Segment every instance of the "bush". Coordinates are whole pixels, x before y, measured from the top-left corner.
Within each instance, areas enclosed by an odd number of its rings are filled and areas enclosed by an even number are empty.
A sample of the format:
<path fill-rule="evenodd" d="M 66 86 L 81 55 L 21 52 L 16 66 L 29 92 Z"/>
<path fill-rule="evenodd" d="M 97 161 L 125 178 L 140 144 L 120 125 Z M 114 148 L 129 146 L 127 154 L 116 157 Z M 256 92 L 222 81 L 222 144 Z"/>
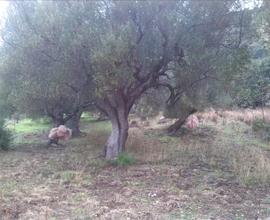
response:
<path fill-rule="evenodd" d="M 8 150 L 11 142 L 12 137 L 10 131 L 6 129 L 5 125 L 4 120 L 0 120 L 0 149 L 4 150 Z"/>
<path fill-rule="evenodd" d="M 258 135 L 259 135 L 259 137 L 266 141 L 270 141 L 270 123 L 265 121 L 261 119 L 257 119 L 253 122 L 252 127 L 253 131 Z"/>
<path fill-rule="evenodd" d="M 122 167 L 134 164 L 135 160 L 133 156 L 125 152 L 120 154 L 119 154 L 117 158 L 113 163 L 118 166 L 122 166 Z"/>

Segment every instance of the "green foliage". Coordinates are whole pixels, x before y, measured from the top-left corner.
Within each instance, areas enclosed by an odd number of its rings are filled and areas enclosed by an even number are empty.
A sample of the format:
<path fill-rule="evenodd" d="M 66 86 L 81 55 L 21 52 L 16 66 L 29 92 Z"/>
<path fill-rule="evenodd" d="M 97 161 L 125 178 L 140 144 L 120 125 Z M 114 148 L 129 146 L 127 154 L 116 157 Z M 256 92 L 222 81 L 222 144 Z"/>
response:
<path fill-rule="evenodd" d="M 30 117 L 38 117 L 46 115 L 58 120 L 75 111 L 78 107 L 83 105 L 89 101 L 91 94 L 90 90 L 94 88 L 90 81 L 91 76 L 89 69 L 89 63 L 85 62 L 89 57 L 89 44 L 84 43 L 90 37 L 94 27 L 89 21 L 94 21 L 92 12 L 96 3 L 74 2 L 13 2 L 9 5 L 8 16 L 5 27 L 2 31 L 3 37 L 7 43 L 3 45 L 1 52 L 2 57 L 1 62 L 1 74 L 6 86 L 10 91 L 7 98 L 20 113 L 26 113 Z"/>
<path fill-rule="evenodd" d="M 264 121 L 266 120 L 258 119 L 253 122 L 252 127 L 253 131 L 261 137 L 259 138 L 261 138 L 266 141 L 270 141 L 270 122 Z"/>
<path fill-rule="evenodd" d="M 133 156 L 125 152 L 121 153 L 120 153 L 117 158 L 113 161 L 113 165 L 114 164 L 117 166 L 123 167 L 131 165 L 135 163 L 135 160 Z"/>
<path fill-rule="evenodd" d="M 5 127 L 5 122 L 4 120 L 0 120 L 0 149 L 4 150 L 8 150 L 10 146 L 12 140 L 12 136 L 10 131 Z"/>
<path fill-rule="evenodd" d="M 239 19 L 237 13 L 230 12 L 231 8 L 228 2 L 208 1 L 207 3 L 198 1 L 188 1 L 188 6 L 184 11 L 187 26 L 196 26 L 188 32 L 183 32 L 181 40 L 190 47 L 184 48 L 184 64 L 175 67 L 177 70 L 171 84 L 174 85 L 177 91 L 180 95 L 176 96 L 177 101 L 167 106 L 167 114 L 171 117 L 178 117 L 184 114 L 180 111 L 185 111 L 190 108 L 195 108 L 198 110 L 203 110 L 210 106 L 222 106 L 231 104 L 231 100 L 227 94 L 228 86 L 234 75 L 244 71 L 249 60 L 249 54 L 247 48 L 241 45 L 236 45 L 238 41 L 236 32 L 228 30 L 232 22 Z M 226 20 L 218 21 L 220 19 L 216 14 L 231 14 Z M 248 17 L 244 16 L 245 23 L 248 27 L 250 21 Z M 220 22 L 220 26 L 212 22 L 213 20 Z M 201 23 L 202 27 L 196 27 L 197 23 Z"/>
<path fill-rule="evenodd" d="M 66 2 L 62 1 L 39 1 L 37 2 L 15 2 L 11 4 L 6 24 L 2 34 L 4 39 L 4 44 L 2 68 L 7 83 L 12 89 L 9 99 L 20 111 L 29 113 L 31 117 L 35 115 L 51 115 L 68 114 L 79 105 L 92 98 L 101 98 L 120 88 L 127 87 L 123 90 L 130 90 L 137 87 L 138 81 L 145 81 L 149 73 L 156 71 L 157 76 L 154 81 L 163 81 L 162 77 L 158 77 L 159 61 L 163 66 L 162 71 L 167 68 L 172 70 L 169 74 L 172 79 L 169 83 L 179 88 L 179 90 L 190 88 L 191 83 L 199 79 L 205 74 L 222 76 L 230 68 L 222 68 L 228 60 L 238 60 L 231 67 L 230 72 L 234 71 L 243 64 L 236 57 L 239 53 L 231 53 L 229 49 L 220 45 L 232 46 L 238 36 L 235 32 L 230 31 L 232 23 L 237 23 L 239 14 L 230 10 L 235 5 L 233 1 L 209 1 L 205 3 L 198 1 L 165 1 L 107 1 L 103 2 L 95 1 Z M 214 96 L 220 92 L 206 91 L 200 89 L 215 83 L 213 81 L 195 86 L 194 91 L 189 91 L 186 95 L 199 106 L 209 96 L 212 101 Z M 226 15 L 224 19 L 219 14 Z M 218 89 L 216 85 L 212 90 Z M 146 108 L 146 112 L 152 110 Z M 156 102 L 151 102 L 156 106 Z M 20 47 L 16 45 L 24 45 Z"/>
<path fill-rule="evenodd" d="M 251 13 L 253 18 L 247 33 L 245 34 L 250 36 L 248 39 L 249 45 L 247 49 L 250 57 L 250 63 L 248 63 L 242 71 L 235 73 L 232 82 L 227 84 L 232 86 L 230 93 L 234 100 L 235 104 L 241 107 L 250 107 L 254 108 L 260 106 L 265 106 L 269 103 L 270 99 L 270 76 L 269 43 L 269 5 L 268 1 L 262 1 L 263 5 L 259 10 L 255 9 L 248 13 Z M 238 59 L 234 62 L 237 63 Z"/>
<path fill-rule="evenodd" d="M 237 85 L 235 88 L 235 92 L 234 97 L 236 104 L 241 107 L 251 107 L 266 106 L 270 100 L 270 66 L 266 66 L 262 64 L 258 67 L 257 68 L 258 64 L 254 64 L 252 69 L 247 73 L 246 74 L 242 74 L 236 81 Z"/>

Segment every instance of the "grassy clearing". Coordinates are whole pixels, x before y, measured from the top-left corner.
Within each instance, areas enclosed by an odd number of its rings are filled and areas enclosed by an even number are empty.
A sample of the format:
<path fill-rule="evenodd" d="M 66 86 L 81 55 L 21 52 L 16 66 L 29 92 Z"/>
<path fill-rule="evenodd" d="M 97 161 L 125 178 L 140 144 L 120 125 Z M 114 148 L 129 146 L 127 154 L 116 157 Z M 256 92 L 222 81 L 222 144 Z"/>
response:
<path fill-rule="evenodd" d="M 22 144 L 37 144 L 41 142 L 46 142 L 48 133 L 53 126 L 50 120 L 42 118 L 43 119 L 38 119 L 34 120 L 29 118 L 25 118 L 16 123 L 12 121 L 7 121 L 7 128 L 12 132 L 15 145 Z M 83 113 L 81 121 L 81 128 L 89 133 L 89 130 L 93 134 L 98 134 L 98 132 L 103 133 L 107 135 L 111 129 L 111 124 L 107 121 L 98 121 L 89 113 Z M 98 135 L 93 135 L 96 136 Z"/>
<path fill-rule="evenodd" d="M 52 123 L 49 119 L 43 118 L 39 119 L 35 119 L 25 118 L 26 119 L 19 120 L 18 123 L 17 123 L 13 121 L 7 121 L 7 128 L 13 132 L 17 134 L 37 133 L 48 132 L 48 130 L 52 127 Z M 90 122 L 94 124 L 96 122 L 95 126 L 94 126 L 96 130 L 105 130 L 109 128 L 109 123 L 105 122 L 107 121 L 99 122 L 95 121 L 97 120 L 89 113 L 86 112 L 82 114 L 82 116 L 81 120 L 82 126 L 88 127 Z"/>
<path fill-rule="evenodd" d="M 174 137 L 164 136 L 160 130 L 151 130 L 144 133 L 138 130 L 131 134 L 128 144 L 130 152 L 134 154 L 138 160 L 152 162 L 156 163 L 164 161 L 173 164 L 180 164 L 185 167 L 191 167 L 194 163 L 203 164 L 215 169 L 223 171 L 231 171 L 240 184 L 247 185 L 259 185 L 257 184 L 268 185 L 270 182 L 270 159 L 269 154 L 270 146 L 256 138 L 252 132 L 251 127 L 241 122 L 231 123 L 225 125 L 212 123 L 201 125 L 198 129 L 191 132 L 184 129 L 179 137 Z"/>
<path fill-rule="evenodd" d="M 13 123 L 9 122 L 7 124 L 8 129 L 9 129 L 13 132 L 17 133 L 17 134 L 36 133 L 38 133 L 46 131 L 50 128 L 51 124 L 48 120 L 44 119 L 35 120 L 28 118 L 26 118 L 21 120 L 17 123 Z"/>
<path fill-rule="evenodd" d="M 96 122 L 89 116 L 85 116 L 82 121 L 81 128 L 86 134 L 79 138 L 73 139 L 65 143 L 65 147 L 44 149 L 42 144 L 22 144 L 17 150 L 4 153 L 0 153 L 0 215 L 4 219 L 211 219 L 248 219 L 263 218 L 270 215 L 268 178 L 269 152 L 269 146 L 254 137 L 251 127 L 242 122 L 228 123 L 204 123 L 195 131 L 182 130 L 179 136 L 171 137 L 166 136 L 163 130 L 158 128 L 153 129 L 131 128 L 127 146 L 128 155 L 136 160 L 127 166 L 113 166 L 99 157 L 110 131 L 110 122 Z M 33 141 L 33 136 L 28 136 L 29 142 Z"/>
<path fill-rule="evenodd" d="M 202 125 L 195 131 L 191 132 L 183 130 L 180 137 L 171 137 L 164 135 L 162 130 L 154 129 L 156 130 L 131 129 L 130 135 L 128 141 L 127 148 L 131 158 L 135 158 L 139 161 L 159 163 L 163 161 L 169 161 L 176 164 L 180 160 L 183 166 L 189 167 L 193 163 L 199 161 L 217 169 L 222 169 L 225 167 L 233 172 L 238 180 L 243 184 L 268 184 L 270 180 L 270 161 L 265 151 L 270 150 L 269 144 L 263 142 L 256 138 L 252 132 L 251 127 L 241 122 L 232 122 L 227 124 L 221 123 L 217 124 L 213 123 Z M 33 144 L 39 141 L 40 136 L 35 134 L 43 133 L 45 136 L 51 123 L 43 119 L 39 120 L 23 119 L 13 129 L 16 135 L 16 142 L 31 143 Z M 110 132 L 111 126 L 108 121 L 97 122 L 89 113 L 84 113 L 82 118 L 81 127 L 88 133 L 87 137 L 97 149 L 102 149 Z M 81 145 L 81 139 L 75 139 L 70 142 L 75 145 Z M 80 160 L 80 158 L 74 158 L 74 162 Z M 76 156 L 76 154 L 71 155 Z"/>
<path fill-rule="evenodd" d="M 11 148 L 15 148 L 20 144 L 33 144 L 40 143 L 40 141 L 45 141 L 49 131 L 49 130 L 52 126 L 50 121 L 47 119 L 41 118 L 43 119 L 38 119 L 34 120 L 29 118 L 25 118 L 16 123 L 13 121 L 7 121 L 6 123 L 7 127 L 11 132 L 14 146 L 11 146 Z"/>

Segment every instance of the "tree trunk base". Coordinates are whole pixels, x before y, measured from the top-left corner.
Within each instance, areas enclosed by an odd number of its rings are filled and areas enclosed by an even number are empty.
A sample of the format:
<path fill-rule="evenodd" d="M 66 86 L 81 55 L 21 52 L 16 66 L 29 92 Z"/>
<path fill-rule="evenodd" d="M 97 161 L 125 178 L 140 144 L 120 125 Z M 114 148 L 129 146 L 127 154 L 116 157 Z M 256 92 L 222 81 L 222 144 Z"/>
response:
<path fill-rule="evenodd" d="M 80 121 L 80 120 L 82 112 L 80 112 L 68 121 L 67 122 L 66 124 L 68 128 L 72 129 L 72 137 L 77 137 L 81 136 L 80 125 L 79 127 Z"/>
<path fill-rule="evenodd" d="M 125 150 L 125 145 L 128 135 L 128 127 L 129 129 L 128 121 L 127 117 L 119 117 L 117 116 L 111 120 L 112 126 L 112 131 L 106 145 L 104 150 L 106 157 L 106 159 L 112 160 L 117 158 L 119 154 Z"/>
<path fill-rule="evenodd" d="M 167 128 L 167 133 L 170 135 L 175 135 L 185 123 L 187 118 L 191 115 L 195 113 L 196 112 L 198 111 L 194 109 L 193 109 L 190 111 L 185 115 L 177 120 L 174 124 Z"/>
<path fill-rule="evenodd" d="M 182 119 L 183 118 L 179 119 L 172 125 L 168 128 L 167 127 L 167 132 L 169 135 L 173 135 L 177 133 L 177 131 L 179 131 L 181 127 L 185 124 L 186 118 Z"/>

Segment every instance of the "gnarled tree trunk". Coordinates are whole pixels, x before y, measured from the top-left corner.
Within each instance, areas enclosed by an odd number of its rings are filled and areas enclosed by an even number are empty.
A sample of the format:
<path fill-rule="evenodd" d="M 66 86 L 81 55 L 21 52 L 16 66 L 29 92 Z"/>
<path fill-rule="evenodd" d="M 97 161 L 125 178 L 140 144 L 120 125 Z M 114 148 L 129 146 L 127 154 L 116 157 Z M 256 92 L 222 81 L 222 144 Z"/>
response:
<path fill-rule="evenodd" d="M 71 129 L 72 129 L 72 137 L 76 137 L 80 136 L 81 133 L 80 128 L 80 120 L 82 113 L 82 111 L 81 111 L 77 113 L 74 116 L 66 122 L 67 127 Z"/>
<path fill-rule="evenodd" d="M 125 149 L 125 145 L 128 135 L 128 130 L 129 126 L 128 125 L 128 121 L 127 117 L 122 117 L 124 118 L 119 117 L 119 114 L 115 114 L 113 118 L 111 118 L 112 128 L 111 134 L 110 135 L 107 141 L 105 149 L 105 153 L 106 159 L 113 159 L 117 157 L 119 153 L 123 152 Z"/>
<path fill-rule="evenodd" d="M 118 90 L 118 93 L 114 94 L 109 98 L 105 99 L 99 107 L 107 114 L 110 119 L 112 126 L 112 130 L 105 147 L 105 155 L 106 159 L 115 159 L 121 152 L 125 151 L 125 145 L 127 140 L 128 134 L 129 125 L 128 122 L 128 117 L 131 106 L 126 100 L 124 95 L 120 92 Z"/>
<path fill-rule="evenodd" d="M 190 109 L 192 110 L 188 111 L 179 117 L 177 121 L 169 127 L 167 128 L 167 132 L 172 135 L 173 134 L 174 134 L 183 126 L 185 122 L 188 117 L 198 111 L 195 109 Z"/>

